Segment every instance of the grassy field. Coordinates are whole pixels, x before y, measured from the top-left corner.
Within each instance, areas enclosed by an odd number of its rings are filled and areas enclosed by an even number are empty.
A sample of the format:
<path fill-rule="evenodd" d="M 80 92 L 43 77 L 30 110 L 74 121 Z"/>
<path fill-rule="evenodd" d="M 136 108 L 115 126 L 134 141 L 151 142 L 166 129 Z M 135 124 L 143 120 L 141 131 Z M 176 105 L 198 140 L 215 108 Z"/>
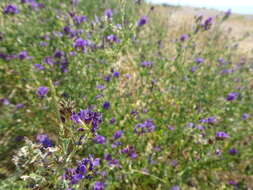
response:
<path fill-rule="evenodd" d="M 253 24 L 252 16 L 246 16 L 207 10 L 182 7 L 155 6 L 132 0 L 1 0 L 0 5 L 0 143 L 0 190 L 52 189 L 61 190 L 207 190 L 231 190 L 236 189 L 253 190 L 253 94 L 252 34 Z"/>
<path fill-rule="evenodd" d="M 229 35 L 231 40 L 234 40 L 234 43 L 238 43 L 240 51 L 242 51 L 242 53 L 251 53 L 253 48 L 253 15 L 249 15 L 235 14 L 233 13 L 228 20 L 221 25 L 221 26 L 225 33 Z M 155 6 L 158 13 L 168 18 L 168 15 L 170 15 L 169 20 L 169 22 L 173 23 L 173 27 L 180 25 L 182 28 L 182 25 L 187 25 L 191 24 L 192 25 L 194 21 L 194 16 L 199 15 L 203 15 L 207 16 L 216 17 L 217 15 L 221 15 L 224 13 L 216 10 L 199 8 L 185 7 L 169 6 L 161 5 L 157 6 L 158 5 Z"/>

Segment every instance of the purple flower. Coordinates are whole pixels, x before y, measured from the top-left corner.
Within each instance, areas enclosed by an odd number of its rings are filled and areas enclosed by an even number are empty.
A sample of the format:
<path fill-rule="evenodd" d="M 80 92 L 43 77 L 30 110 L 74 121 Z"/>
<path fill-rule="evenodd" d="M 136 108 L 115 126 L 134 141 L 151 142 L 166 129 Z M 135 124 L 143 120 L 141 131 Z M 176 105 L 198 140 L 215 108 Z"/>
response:
<path fill-rule="evenodd" d="M 80 110 L 80 112 L 78 114 L 74 113 L 73 112 L 70 119 L 74 122 L 74 123 L 79 124 L 83 121 L 86 124 L 91 124 L 92 126 L 91 131 L 94 135 L 98 127 L 98 125 L 102 122 L 102 118 L 101 114 L 94 112 L 90 109 L 86 109 L 84 110 Z"/>
<path fill-rule="evenodd" d="M 228 153 L 231 155 L 236 155 L 237 154 L 237 150 L 234 148 L 230 148 L 232 149 L 229 149 Z"/>
<path fill-rule="evenodd" d="M 39 8 L 43 8 L 46 6 L 44 4 L 35 2 L 36 1 L 30 1 L 29 3 L 29 7 L 32 9 L 37 10 Z"/>
<path fill-rule="evenodd" d="M 195 57 L 195 61 L 194 59 L 195 63 L 199 64 L 203 62 L 204 60 L 202 58 L 198 57 L 196 59 Z"/>
<path fill-rule="evenodd" d="M 216 149 L 215 152 L 216 155 L 220 156 L 221 154 L 221 150 L 220 149 Z"/>
<path fill-rule="evenodd" d="M 37 96 L 42 97 L 44 97 L 48 92 L 48 88 L 44 86 L 40 86 L 42 87 L 38 87 L 36 92 Z"/>
<path fill-rule="evenodd" d="M 22 0 L 19 2 L 24 3 L 28 3 L 33 1 L 35 0 Z"/>
<path fill-rule="evenodd" d="M 8 99 L 6 98 L 2 98 L 1 100 L 0 98 L 0 103 L 3 105 L 9 105 L 10 103 Z"/>
<path fill-rule="evenodd" d="M 22 60 L 29 58 L 29 57 L 26 51 L 21 51 L 18 55 L 19 59 Z"/>
<path fill-rule="evenodd" d="M 103 108 L 107 110 L 109 109 L 110 105 L 111 104 L 107 101 L 106 100 L 103 104 Z"/>
<path fill-rule="evenodd" d="M 137 157 L 137 155 L 133 146 L 128 146 L 124 148 L 121 150 L 121 153 L 126 154 L 128 154 L 126 155 L 132 159 L 138 158 Z"/>
<path fill-rule="evenodd" d="M 155 126 L 152 121 L 151 119 L 148 119 L 146 120 L 142 123 L 137 124 L 134 129 L 134 132 L 139 135 L 144 133 L 153 132 L 155 130 Z"/>
<path fill-rule="evenodd" d="M 152 64 L 152 62 L 147 61 L 143 61 L 142 63 L 141 61 L 141 66 L 146 67 L 150 67 Z"/>
<path fill-rule="evenodd" d="M 112 75 L 114 78 L 118 78 L 119 76 L 119 72 L 115 71 L 112 73 Z"/>
<path fill-rule="evenodd" d="M 248 119 L 249 115 L 247 113 L 243 113 L 242 116 L 242 120 L 244 120 Z"/>
<path fill-rule="evenodd" d="M 206 19 L 202 25 L 202 26 L 204 29 L 205 30 L 209 30 L 212 24 L 213 19 L 214 18 L 210 17 Z"/>
<path fill-rule="evenodd" d="M 81 124 L 82 122 L 82 121 L 79 116 L 78 114 L 72 113 L 71 117 L 70 115 L 70 120 L 74 122 L 76 124 Z"/>
<path fill-rule="evenodd" d="M 16 136 L 15 139 L 16 142 L 20 142 L 21 141 L 24 139 L 24 136 Z"/>
<path fill-rule="evenodd" d="M 73 46 L 75 49 L 76 50 L 80 49 L 85 52 L 86 48 L 88 45 L 88 41 L 86 40 L 81 39 L 83 38 L 80 38 L 76 39 L 73 45 Z"/>
<path fill-rule="evenodd" d="M 66 34 L 70 34 L 71 32 L 71 28 L 69 26 L 65 26 L 63 29 L 64 33 Z"/>
<path fill-rule="evenodd" d="M 223 140 L 230 137 L 229 136 L 227 133 L 223 132 L 217 132 L 216 135 L 216 139 L 219 140 Z"/>
<path fill-rule="evenodd" d="M 232 12 L 231 9 L 229 9 L 225 12 L 224 19 L 226 19 L 230 16 Z"/>
<path fill-rule="evenodd" d="M 187 39 L 188 39 L 188 35 L 186 34 L 182 34 L 180 37 L 180 41 L 183 42 Z"/>
<path fill-rule="evenodd" d="M 174 127 L 170 125 L 166 127 L 168 128 L 168 129 L 172 131 L 174 130 Z"/>
<path fill-rule="evenodd" d="M 215 117 L 208 117 L 207 119 L 207 123 L 210 124 L 214 124 L 216 121 Z"/>
<path fill-rule="evenodd" d="M 147 17 L 146 16 L 142 16 L 138 21 L 137 24 L 137 26 L 141 27 L 142 26 L 146 24 L 147 22 Z"/>
<path fill-rule="evenodd" d="M 214 124 L 216 121 L 215 117 L 208 117 L 207 119 L 203 118 L 204 119 L 200 119 L 200 121 L 201 123 Z"/>
<path fill-rule="evenodd" d="M 24 104 L 20 104 L 22 103 L 16 105 L 16 109 L 20 109 L 24 107 Z"/>
<path fill-rule="evenodd" d="M 75 56 L 75 52 L 74 51 L 70 51 L 69 54 L 71 56 Z"/>
<path fill-rule="evenodd" d="M 171 190 L 180 190 L 179 186 L 176 186 L 176 185 L 172 187 Z"/>
<path fill-rule="evenodd" d="M 227 62 L 223 59 L 225 58 L 219 58 L 217 61 L 221 64 L 225 64 Z"/>
<path fill-rule="evenodd" d="M 44 63 L 52 66 L 54 63 L 52 57 L 45 57 L 43 61 L 44 61 Z"/>
<path fill-rule="evenodd" d="M 45 69 L 44 66 L 43 66 L 40 64 L 34 64 L 34 68 L 38 69 L 39 70 L 44 70 Z"/>
<path fill-rule="evenodd" d="M 99 144 L 105 144 L 105 142 L 106 140 L 104 136 L 98 135 L 92 139 L 94 140 L 94 141 Z"/>
<path fill-rule="evenodd" d="M 115 148 L 122 144 L 121 142 L 117 141 L 111 144 L 112 149 L 113 148 Z"/>
<path fill-rule="evenodd" d="M 80 16 L 73 16 L 72 18 L 74 23 L 78 25 L 79 25 L 84 22 L 87 21 L 86 17 L 82 15 Z"/>
<path fill-rule="evenodd" d="M 112 118 L 111 118 L 109 122 L 110 124 L 114 124 L 116 120 L 114 117 Z"/>
<path fill-rule="evenodd" d="M 227 69 L 222 69 L 220 73 L 222 74 L 226 74 L 231 73 L 231 70 Z"/>
<path fill-rule="evenodd" d="M 190 71 L 193 72 L 194 72 L 198 69 L 196 68 L 198 67 L 195 66 L 191 67 Z"/>
<path fill-rule="evenodd" d="M 38 134 L 36 138 L 36 139 L 38 143 L 43 145 L 44 148 L 52 147 L 52 143 L 46 134 Z"/>
<path fill-rule="evenodd" d="M 93 190 L 104 190 L 104 183 L 102 182 L 97 181 L 97 183 L 96 181 L 93 187 Z"/>
<path fill-rule="evenodd" d="M 116 42 L 114 43 L 119 43 L 120 41 L 117 37 L 116 35 L 112 34 L 106 37 L 106 39 L 111 43 Z"/>
<path fill-rule="evenodd" d="M 19 12 L 16 6 L 11 4 L 7 5 L 3 10 L 3 14 L 17 14 Z"/>
<path fill-rule="evenodd" d="M 94 159 L 92 155 L 89 155 L 89 158 L 85 158 L 80 161 L 78 161 L 78 163 L 76 167 L 72 169 L 70 168 L 66 169 L 62 177 L 64 179 L 69 181 L 71 186 L 72 185 L 77 183 L 81 180 L 85 178 L 89 178 L 94 176 L 98 174 L 97 173 L 94 169 L 95 169 L 95 167 L 99 165 L 100 159 L 98 158 Z M 89 172 L 89 175 L 87 175 L 87 172 Z"/>
<path fill-rule="evenodd" d="M 112 18 L 113 14 L 112 10 L 111 9 L 107 9 L 104 11 L 104 15 L 108 18 Z"/>
<path fill-rule="evenodd" d="M 227 95 L 226 99 L 227 101 L 231 101 L 236 100 L 236 99 L 238 95 L 239 94 L 235 92 L 231 92 Z"/>
<path fill-rule="evenodd" d="M 194 123 L 190 122 L 186 124 L 188 125 L 185 127 L 192 128 L 194 127 Z"/>
<path fill-rule="evenodd" d="M 117 29 L 121 29 L 122 28 L 121 24 L 117 24 L 115 25 Z"/>
<path fill-rule="evenodd" d="M 56 58 L 60 58 L 64 56 L 64 52 L 60 51 L 61 50 L 56 50 L 54 53 L 54 57 Z"/>
<path fill-rule="evenodd" d="M 115 140 L 121 137 L 123 132 L 120 130 L 116 131 L 113 135 L 113 137 Z"/>
<path fill-rule="evenodd" d="M 200 125 L 198 125 L 195 127 L 201 131 L 204 131 L 205 130 L 204 126 Z"/>
<path fill-rule="evenodd" d="M 96 88 L 100 90 L 104 90 L 105 88 L 105 86 L 103 85 L 97 85 Z"/>
<path fill-rule="evenodd" d="M 174 159 L 171 163 L 172 166 L 175 167 L 176 167 L 177 163 L 176 159 L 175 161 Z"/>
<path fill-rule="evenodd" d="M 110 75 L 106 75 L 104 78 L 105 81 L 109 82 L 110 80 Z"/>
<path fill-rule="evenodd" d="M 137 158 L 137 154 L 135 152 L 131 152 L 133 153 L 130 153 L 129 157 L 132 159 L 136 159 Z"/>
<path fill-rule="evenodd" d="M 131 77 L 131 75 L 129 74 L 124 74 L 124 76 L 128 79 L 132 78 Z"/>
<path fill-rule="evenodd" d="M 236 186 L 237 184 L 237 182 L 233 180 L 229 180 L 228 184 L 229 182 L 229 186 L 230 185 Z"/>

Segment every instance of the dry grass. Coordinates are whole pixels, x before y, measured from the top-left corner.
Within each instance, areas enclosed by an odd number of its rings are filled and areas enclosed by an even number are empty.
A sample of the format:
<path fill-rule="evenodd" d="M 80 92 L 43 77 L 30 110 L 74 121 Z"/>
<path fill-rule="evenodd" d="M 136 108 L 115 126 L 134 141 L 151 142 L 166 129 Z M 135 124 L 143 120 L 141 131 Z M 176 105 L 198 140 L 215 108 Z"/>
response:
<path fill-rule="evenodd" d="M 156 6 L 155 9 L 160 18 L 164 18 L 167 19 L 168 26 L 170 30 L 169 29 L 169 34 L 170 38 L 175 36 L 172 35 L 178 34 L 178 30 L 182 33 L 188 30 L 193 24 L 194 16 L 198 15 L 202 15 L 206 17 L 211 16 L 215 17 L 215 16 L 224 14 L 222 12 L 214 10 L 203 9 L 199 9 L 188 7 L 178 7 L 160 6 Z M 245 15 L 233 14 L 227 21 L 222 24 L 222 30 L 227 34 L 230 39 L 236 43 L 239 41 L 239 44 L 238 44 L 240 52 L 248 54 L 252 52 L 253 48 L 253 15 Z"/>

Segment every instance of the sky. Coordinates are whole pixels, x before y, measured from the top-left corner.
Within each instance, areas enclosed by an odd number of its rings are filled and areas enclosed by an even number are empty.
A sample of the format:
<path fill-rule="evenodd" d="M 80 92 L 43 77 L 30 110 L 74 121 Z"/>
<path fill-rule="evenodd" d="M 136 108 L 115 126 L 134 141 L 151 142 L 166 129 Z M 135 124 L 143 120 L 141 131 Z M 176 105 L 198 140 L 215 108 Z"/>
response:
<path fill-rule="evenodd" d="M 253 0 L 146 0 L 147 2 L 158 3 L 166 3 L 174 5 L 183 5 L 201 8 L 205 7 L 206 8 L 211 8 L 223 11 L 230 9 L 235 13 L 248 14 L 253 14 Z"/>

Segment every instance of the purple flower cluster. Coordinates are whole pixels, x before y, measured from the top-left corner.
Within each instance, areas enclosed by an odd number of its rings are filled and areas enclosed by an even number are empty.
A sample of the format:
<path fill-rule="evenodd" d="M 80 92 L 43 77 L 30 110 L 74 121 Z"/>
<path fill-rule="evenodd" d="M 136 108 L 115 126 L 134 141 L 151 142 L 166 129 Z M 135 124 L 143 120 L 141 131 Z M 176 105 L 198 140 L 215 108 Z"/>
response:
<path fill-rule="evenodd" d="M 128 146 L 124 148 L 121 150 L 121 153 L 125 154 L 132 159 L 136 159 L 137 157 L 137 155 L 133 146 Z"/>
<path fill-rule="evenodd" d="M 188 39 L 188 35 L 186 34 L 182 34 L 180 37 L 180 41 L 183 42 Z"/>
<path fill-rule="evenodd" d="M 242 120 L 247 120 L 249 116 L 247 113 L 243 113 L 242 116 Z"/>
<path fill-rule="evenodd" d="M 9 105 L 10 103 L 8 99 L 6 98 L 1 98 L 0 100 L 0 104 L 5 105 Z"/>
<path fill-rule="evenodd" d="M 110 107 L 110 102 L 106 101 L 105 101 L 102 106 L 105 110 L 108 110 Z"/>
<path fill-rule="evenodd" d="M 65 52 L 58 50 L 57 49 L 54 53 L 53 57 L 54 57 L 53 63 L 51 64 L 58 65 L 62 73 L 63 71 L 63 73 L 67 72 L 67 70 L 68 62 L 66 57 Z M 52 57 L 51 60 L 47 60 L 50 61 L 52 61 Z"/>
<path fill-rule="evenodd" d="M 205 30 L 209 30 L 211 27 L 213 19 L 212 17 L 208 17 L 204 22 L 202 25 L 202 26 L 204 29 Z"/>
<path fill-rule="evenodd" d="M 199 57 L 195 58 L 194 62 L 195 60 L 195 63 L 199 64 L 203 62 L 204 61 L 203 58 L 202 58 Z"/>
<path fill-rule="evenodd" d="M 74 15 L 72 18 L 74 23 L 77 25 L 83 24 L 82 23 L 87 21 L 86 15 L 85 17 L 84 15 L 78 16 Z"/>
<path fill-rule="evenodd" d="M 93 141 L 98 144 L 105 144 L 106 140 L 104 136 L 99 135 L 95 135 L 97 136 L 93 138 Z"/>
<path fill-rule="evenodd" d="M 236 92 L 232 92 L 228 94 L 226 98 L 227 101 L 232 101 L 236 100 L 236 99 L 238 95 L 238 93 Z"/>
<path fill-rule="evenodd" d="M 141 66 L 146 67 L 150 67 L 152 64 L 153 63 L 148 61 L 144 61 L 140 63 Z"/>
<path fill-rule="evenodd" d="M 114 159 L 113 159 L 111 155 L 107 153 L 104 154 L 104 159 L 106 160 L 108 165 L 111 166 L 121 167 L 118 160 Z"/>
<path fill-rule="evenodd" d="M 90 178 L 96 175 L 96 174 L 95 170 L 98 165 L 99 167 L 100 161 L 100 159 L 98 158 L 94 159 L 92 155 L 89 155 L 89 158 L 85 158 L 78 162 L 77 166 L 74 168 L 69 168 L 65 170 L 65 172 L 62 177 L 65 180 L 69 181 L 70 186 L 71 185 L 76 184 L 81 180 L 85 178 Z"/>
<path fill-rule="evenodd" d="M 43 8 L 46 6 L 44 4 L 36 2 L 36 0 L 21 0 L 21 3 L 28 4 L 29 8 L 34 9 L 32 10 L 37 10 L 39 8 Z"/>
<path fill-rule="evenodd" d="M 124 131 L 119 130 L 117 131 L 113 134 L 113 137 L 115 140 L 120 138 L 122 136 L 123 132 Z"/>
<path fill-rule="evenodd" d="M 38 87 L 36 92 L 37 96 L 41 98 L 45 97 L 45 96 L 48 92 L 48 88 L 44 86 L 40 86 L 42 87 Z"/>
<path fill-rule="evenodd" d="M 74 41 L 73 46 L 75 50 L 79 50 L 79 49 L 83 51 L 84 52 L 86 52 L 86 48 L 88 47 L 89 43 L 87 40 L 83 40 L 82 38 L 78 38 Z"/>
<path fill-rule="evenodd" d="M 152 132 L 155 130 L 155 126 L 152 121 L 151 119 L 148 119 L 146 120 L 142 123 L 137 124 L 134 129 L 134 132 L 139 135 L 142 134 Z"/>
<path fill-rule="evenodd" d="M 71 117 L 70 118 L 73 122 L 77 124 L 81 124 L 83 121 L 86 124 L 91 124 L 91 132 L 95 134 L 96 130 L 97 130 L 98 126 L 102 121 L 102 115 L 96 112 L 94 112 L 90 109 L 86 109 L 84 110 L 80 110 L 80 112 L 76 114 L 77 113 L 72 113 Z"/>
<path fill-rule="evenodd" d="M 104 183 L 99 181 L 95 182 L 95 183 L 93 187 L 93 190 L 104 190 L 105 186 L 104 188 Z"/>
<path fill-rule="evenodd" d="M 21 51 L 18 55 L 18 57 L 20 60 L 29 59 L 32 57 L 27 55 L 29 54 L 25 51 Z"/>
<path fill-rule="evenodd" d="M 3 13 L 4 14 L 17 14 L 19 12 L 16 6 L 11 4 L 7 5 L 5 8 L 4 6 Z"/>
<path fill-rule="evenodd" d="M 138 20 L 137 25 L 139 27 L 140 27 L 144 25 L 148 22 L 147 16 L 143 16 Z"/>
<path fill-rule="evenodd" d="M 119 77 L 119 72 L 117 71 L 113 71 L 112 76 L 112 77 L 117 78 Z"/>
<path fill-rule="evenodd" d="M 66 56 L 64 52 L 59 50 L 55 50 L 53 54 L 53 56 L 48 56 L 44 57 L 43 61 L 43 65 L 44 64 L 51 66 L 58 66 L 60 69 L 62 73 L 66 73 L 68 71 L 67 69 L 68 65 L 68 61 Z M 38 65 L 37 66 L 39 67 L 36 67 L 40 70 L 43 68 Z"/>
<path fill-rule="evenodd" d="M 111 9 L 107 9 L 104 11 L 104 15 L 108 18 L 110 19 L 111 17 L 112 19 L 113 13 Z"/>
<path fill-rule="evenodd" d="M 217 132 L 216 135 L 216 139 L 219 140 L 223 140 L 230 137 L 229 136 L 227 133 L 223 132 Z"/>
<path fill-rule="evenodd" d="M 232 149 L 229 149 L 228 153 L 231 155 L 236 155 L 237 154 L 237 150 L 234 148 L 230 148 Z"/>
<path fill-rule="evenodd" d="M 111 43 L 119 43 L 120 41 L 116 35 L 112 34 L 110 36 L 109 34 L 106 38 L 107 41 Z"/>
<path fill-rule="evenodd" d="M 210 117 L 201 119 L 200 120 L 201 123 L 214 124 L 216 121 L 215 117 Z"/>
<path fill-rule="evenodd" d="M 49 140 L 48 135 L 44 134 L 38 134 L 36 138 L 37 142 L 40 144 L 45 148 L 52 147 L 52 143 L 50 139 Z"/>

